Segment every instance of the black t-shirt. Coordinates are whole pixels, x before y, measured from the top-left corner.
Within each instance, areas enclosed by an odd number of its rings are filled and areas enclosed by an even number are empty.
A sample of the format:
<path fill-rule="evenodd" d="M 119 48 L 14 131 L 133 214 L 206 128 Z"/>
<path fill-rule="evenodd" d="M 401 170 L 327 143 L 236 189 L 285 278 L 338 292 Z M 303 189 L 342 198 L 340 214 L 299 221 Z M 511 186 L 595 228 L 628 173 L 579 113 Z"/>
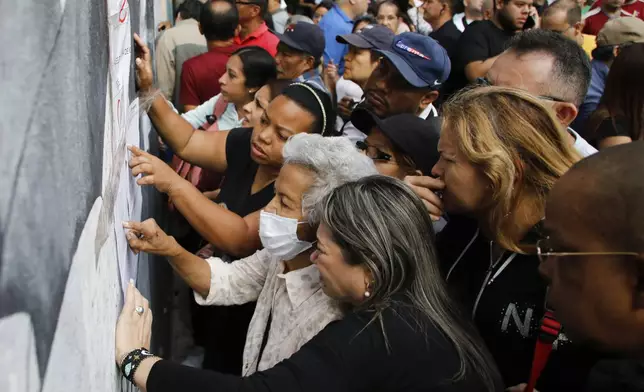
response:
<path fill-rule="evenodd" d="M 465 75 L 465 66 L 476 61 L 483 61 L 498 55 L 504 51 L 508 41 L 513 37 L 514 33 L 499 29 L 491 20 L 472 22 L 461 35 L 456 45 L 456 49 L 452 55 L 452 69 L 444 93 L 446 95 L 450 95 L 466 86 L 469 83 Z"/>
<path fill-rule="evenodd" d="M 496 260 L 490 261 L 490 241 L 480 233 L 476 237 L 477 223 L 464 217 L 452 216 L 445 229 L 437 235 L 437 244 L 443 272 L 447 274 L 448 287 L 454 296 L 459 299 L 466 313 L 473 316 L 474 322 L 495 360 L 507 388 L 528 381 L 540 322 L 545 312 L 546 290 L 547 286 L 538 273 L 538 259 L 536 255 L 519 254 L 507 251 Z M 574 345 L 562 334 L 557 340 L 546 366 L 537 383 L 537 389 L 541 391 L 583 391 L 591 368 L 598 359 L 598 354 L 583 347 Z M 538 225 L 522 241 L 526 244 L 535 244 L 540 235 Z"/>
<path fill-rule="evenodd" d="M 348 314 L 343 320 L 332 322 L 289 358 L 267 370 L 258 372 L 244 378 L 227 376 L 214 372 L 207 372 L 166 361 L 159 361 L 152 367 L 146 384 L 148 392 L 208 391 L 229 392 L 357 392 L 361 391 L 414 392 L 428 391 L 443 392 L 475 392 L 484 390 L 476 374 L 468 374 L 459 381 L 451 381 L 461 366 L 459 359 L 453 346 L 435 326 L 424 320 L 422 315 L 399 302 L 393 302 L 393 306 L 382 311 L 382 322 L 370 322 L 374 314 L 373 310 Z M 387 343 L 383 335 L 383 328 L 386 334 Z"/>
<path fill-rule="evenodd" d="M 241 305 L 231 306 L 218 306 L 198 307 L 193 324 L 200 343 L 205 347 L 204 368 L 237 375 L 241 374 L 243 359 L 243 352 L 249 323 L 254 313 L 255 301 Z M 259 165 L 250 157 L 252 128 L 238 128 L 230 131 L 226 141 L 226 150 L 227 168 L 220 192 L 216 200 L 217 203 L 224 203 L 229 210 L 242 217 L 261 209 L 267 205 L 274 196 L 274 184 L 272 183 L 255 193 L 251 195 L 252 185 Z M 230 262 L 239 258 L 227 255 L 215 249 L 214 255 L 221 257 L 225 261 Z"/>
<path fill-rule="evenodd" d="M 608 117 L 603 120 L 599 125 L 596 132 L 597 136 L 596 140 L 599 141 L 609 137 L 619 136 L 632 137 L 629 131 L 630 127 L 627 120 L 624 116 L 617 116 L 615 117 Z"/>
<path fill-rule="evenodd" d="M 457 42 L 461 35 L 461 33 L 455 25 L 452 19 L 451 19 L 438 29 L 439 30 L 433 31 L 429 36 L 434 39 L 446 50 L 449 57 L 452 62 L 453 60 L 453 52 L 455 49 Z"/>
<path fill-rule="evenodd" d="M 238 128 L 230 131 L 226 141 L 226 157 L 228 166 L 225 174 L 225 178 L 222 184 L 220 192 L 216 200 L 217 203 L 224 203 L 229 210 L 241 216 L 245 216 L 266 206 L 274 196 L 274 183 L 271 183 L 256 193 L 251 194 L 253 182 L 259 165 L 251 159 L 251 145 L 252 128 Z"/>

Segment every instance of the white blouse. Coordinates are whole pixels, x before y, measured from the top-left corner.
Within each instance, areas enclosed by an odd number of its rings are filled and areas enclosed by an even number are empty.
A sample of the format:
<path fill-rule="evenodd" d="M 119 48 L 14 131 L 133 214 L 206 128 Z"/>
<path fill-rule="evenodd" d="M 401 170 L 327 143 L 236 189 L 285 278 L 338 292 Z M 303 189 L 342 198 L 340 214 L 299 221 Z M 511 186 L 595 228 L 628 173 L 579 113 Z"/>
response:
<path fill-rule="evenodd" d="M 197 303 L 201 305 L 237 305 L 257 300 L 257 305 L 248 330 L 243 356 L 243 376 L 271 368 L 297 351 L 329 323 L 343 317 L 338 302 L 327 296 L 322 290 L 319 272 L 315 265 L 284 273 L 284 262 L 271 256 L 267 250 L 261 250 L 248 257 L 228 264 L 217 258 L 206 259 L 211 269 L 210 290 L 206 299 L 195 291 L 194 296 Z M 271 311 L 273 316 L 266 345 L 261 358 L 259 358 L 263 338 Z"/>

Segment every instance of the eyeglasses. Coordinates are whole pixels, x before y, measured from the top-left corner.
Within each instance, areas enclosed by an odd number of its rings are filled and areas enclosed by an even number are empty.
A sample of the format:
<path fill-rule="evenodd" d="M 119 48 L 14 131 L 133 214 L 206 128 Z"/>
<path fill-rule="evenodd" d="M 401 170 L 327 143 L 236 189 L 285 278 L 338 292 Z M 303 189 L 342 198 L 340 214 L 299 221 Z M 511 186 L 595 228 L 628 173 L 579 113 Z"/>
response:
<path fill-rule="evenodd" d="M 538 258 L 541 263 L 545 262 L 548 257 L 557 257 L 580 256 L 639 256 L 639 254 L 634 252 L 555 252 L 549 244 L 550 238 L 546 236 L 546 238 L 538 240 L 536 244 L 536 250 Z"/>
<path fill-rule="evenodd" d="M 372 160 L 376 160 L 383 161 L 389 163 L 397 163 L 393 160 L 393 156 L 380 150 L 376 147 L 370 145 L 363 141 L 356 141 L 356 148 L 361 151 L 366 152 L 367 157 L 371 158 Z"/>
<path fill-rule="evenodd" d="M 555 102 L 563 103 L 567 103 L 568 101 L 563 99 L 547 95 L 538 95 L 535 97 L 542 99 Z M 489 86 L 493 86 L 493 85 L 487 78 L 483 77 L 480 77 L 476 79 L 476 84 L 479 86 L 483 86 L 487 87 Z"/>

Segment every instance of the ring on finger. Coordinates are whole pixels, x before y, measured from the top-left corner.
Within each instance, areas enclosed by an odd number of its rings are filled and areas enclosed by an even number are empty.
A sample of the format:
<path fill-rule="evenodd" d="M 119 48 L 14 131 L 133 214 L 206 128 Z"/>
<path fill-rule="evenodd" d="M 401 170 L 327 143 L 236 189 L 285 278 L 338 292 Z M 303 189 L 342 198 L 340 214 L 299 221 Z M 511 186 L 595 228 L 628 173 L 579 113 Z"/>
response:
<path fill-rule="evenodd" d="M 144 308 L 141 306 L 136 306 L 134 310 L 135 310 L 135 311 L 138 315 L 142 315 L 144 312 Z"/>

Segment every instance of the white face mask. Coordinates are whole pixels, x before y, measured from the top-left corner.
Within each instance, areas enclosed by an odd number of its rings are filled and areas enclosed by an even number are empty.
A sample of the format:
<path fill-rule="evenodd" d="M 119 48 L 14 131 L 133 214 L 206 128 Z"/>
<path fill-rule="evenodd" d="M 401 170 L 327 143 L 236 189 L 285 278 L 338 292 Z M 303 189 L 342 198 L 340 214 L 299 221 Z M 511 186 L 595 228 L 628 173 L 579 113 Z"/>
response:
<path fill-rule="evenodd" d="M 273 213 L 266 212 L 262 210 L 260 214 L 260 221 L 259 234 L 263 247 L 267 249 L 271 255 L 285 261 L 290 260 L 302 252 L 312 247 L 312 242 L 302 241 L 297 238 L 297 230 L 298 224 L 307 222 L 299 222 L 295 219 L 282 217 Z"/>

